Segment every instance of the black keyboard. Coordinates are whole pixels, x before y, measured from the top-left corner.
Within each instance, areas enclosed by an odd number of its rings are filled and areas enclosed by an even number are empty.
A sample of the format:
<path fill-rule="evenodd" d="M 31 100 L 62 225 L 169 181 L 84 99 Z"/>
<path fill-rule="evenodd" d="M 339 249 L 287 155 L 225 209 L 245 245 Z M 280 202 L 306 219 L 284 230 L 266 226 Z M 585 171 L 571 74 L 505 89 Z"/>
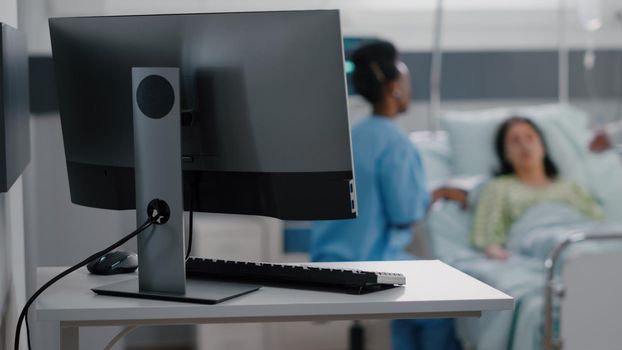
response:
<path fill-rule="evenodd" d="M 186 262 L 186 272 L 188 277 L 193 278 L 222 279 L 245 282 L 261 283 L 265 285 L 285 287 L 325 290 L 357 294 L 362 294 L 406 284 L 404 275 L 397 273 L 375 272 L 346 269 L 324 268 L 299 264 L 281 264 L 224 260 L 190 257 Z"/>

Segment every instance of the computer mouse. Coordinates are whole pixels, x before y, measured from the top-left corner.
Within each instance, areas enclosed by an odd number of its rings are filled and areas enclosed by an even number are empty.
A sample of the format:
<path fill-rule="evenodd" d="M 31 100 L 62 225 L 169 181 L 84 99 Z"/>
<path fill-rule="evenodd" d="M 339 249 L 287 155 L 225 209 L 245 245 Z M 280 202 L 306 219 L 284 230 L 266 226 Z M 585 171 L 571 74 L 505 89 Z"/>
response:
<path fill-rule="evenodd" d="M 104 255 L 99 258 L 94 260 L 87 265 L 87 270 L 93 274 L 102 275 L 108 275 L 134 272 L 138 267 L 138 259 L 137 254 L 123 251 L 114 251 Z"/>

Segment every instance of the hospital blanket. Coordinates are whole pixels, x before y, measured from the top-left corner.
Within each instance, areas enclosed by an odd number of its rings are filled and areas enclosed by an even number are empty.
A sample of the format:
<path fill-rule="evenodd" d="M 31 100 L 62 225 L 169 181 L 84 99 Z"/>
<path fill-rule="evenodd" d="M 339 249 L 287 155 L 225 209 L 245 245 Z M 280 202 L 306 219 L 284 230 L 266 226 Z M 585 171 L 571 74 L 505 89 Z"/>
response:
<path fill-rule="evenodd" d="M 615 223 L 598 222 L 586 218 L 574 209 L 559 204 L 547 203 L 532 207 L 523 214 L 511 227 L 507 244 L 508 249 L 514 253 L 530 257 L 544 261 L 556 246 L 571 235 L 578 232 L 592 233 L 599 232 L 622 232 L 622 225 Z M 569 257 L 597 252 L 620 249 L 619 243 L 603 242 L 584 242 L 572 246 L 564 255 Z"/>
<path fill-rule="evenodd" d="M 622 226 L 591 221 L 570 208 L 555 204 L 543 204 L 530 209 L 512 226 L 508 246 L 513 254 L 507 261 L 500 262 L 491 260 L 472 248 L 469 240 L 472 221 L 471 213 L 463 210 L 453 203 L 446 202 L 438 205 L 431 211 L 426 223 L 434 253 L 439 259 L 508 294 L 515 298 L 515 311 L 509 311 L 484 313 L 480 319 L 462 319 L 457 323 L 461 338 L 467 343 L 476 345 L 478 350 L 498 350 L 502 349 L 523 350 L 539 349 L 541 345 L 543 329 L 544 261 L 554 246 L 571 234 L 578 231 L 622 231 Z M 582 243 L 573 249 L 573 255 L 606 249 L 612 245 Z"/>

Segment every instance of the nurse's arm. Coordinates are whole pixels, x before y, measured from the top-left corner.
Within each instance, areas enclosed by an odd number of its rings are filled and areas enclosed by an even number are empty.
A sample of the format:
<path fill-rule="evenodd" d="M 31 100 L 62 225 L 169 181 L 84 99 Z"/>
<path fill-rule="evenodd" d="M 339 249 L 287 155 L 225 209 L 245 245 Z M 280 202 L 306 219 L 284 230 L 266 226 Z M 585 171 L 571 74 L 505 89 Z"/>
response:
<path fill-rule="evenodd" d="M 433 191 L 432 196 L 432 203 L 436 202 L 436 201 L 441 199 L 446 200 L 454 201 L 460 204 L 463 209 L 467 209 L 468 205 L 468 192 L 462 189 L 451 187 L 446 187 L 444 186 Z"/>

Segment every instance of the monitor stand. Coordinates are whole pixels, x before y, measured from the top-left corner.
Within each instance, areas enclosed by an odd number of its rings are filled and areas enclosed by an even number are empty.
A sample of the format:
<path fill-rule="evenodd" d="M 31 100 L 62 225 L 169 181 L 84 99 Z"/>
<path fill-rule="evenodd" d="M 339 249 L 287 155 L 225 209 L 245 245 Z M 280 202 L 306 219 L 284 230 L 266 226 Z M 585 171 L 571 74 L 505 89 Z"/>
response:
<path fill-rule="evenodd" d="M 156 200 L 163 205 L 170 214 L 167 221 L 154 224 L 138 235 L 139 279 L 92 289 L 99 294 L 209 304 L 213 304 L 257 290 L 260 286 L 247 284 L 205 280 L 186 280 L 184 249 L 182 185 L 181 150 L 181 132 L 179 76 L 179 68 L 141 68 L 133 67 L 132 72 L 134 147 L 134 159 L 136 194 L 137 221 L 139 225 L 147 221 L 148 215 L 148 206 Z"/>
<path fill-rule="evenodd" d="M 138 279 L 133 279 L 126 281 L 117 283 L 91 289 L 96 293 L 102 295 L 150 299 L 169 301 L 175 301 L 202 304 L 216 304 L 258 290 L 261 286 L 245 284 L 225 282 L 213 280 L 208 280 L 188 279 L 186 282 L 186 289 L 184 294 L 167 293 L 152 291 L 140 290 L 138 286 Z"/>

